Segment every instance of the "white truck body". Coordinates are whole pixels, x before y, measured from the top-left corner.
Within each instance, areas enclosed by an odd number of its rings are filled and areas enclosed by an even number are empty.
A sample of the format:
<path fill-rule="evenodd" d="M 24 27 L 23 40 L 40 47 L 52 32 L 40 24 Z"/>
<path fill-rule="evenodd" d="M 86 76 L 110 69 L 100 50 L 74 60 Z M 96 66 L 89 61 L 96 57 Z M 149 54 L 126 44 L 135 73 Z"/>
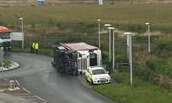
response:
<path fill-rule="evenodd" d="M 78 71 L 81 72 L 85 72 L 86 69 L 93 66 L 95 67 L 96 66 L 100 67 L 102 64 L 102 57 L 101 50 L 97 47 L 81 42 L 79 43 L 72 43 L 60 44 L 65 48 L 67 48 L 70 52 L 70 50 L 73 51 L 77 52 L 77 61 Z"/>

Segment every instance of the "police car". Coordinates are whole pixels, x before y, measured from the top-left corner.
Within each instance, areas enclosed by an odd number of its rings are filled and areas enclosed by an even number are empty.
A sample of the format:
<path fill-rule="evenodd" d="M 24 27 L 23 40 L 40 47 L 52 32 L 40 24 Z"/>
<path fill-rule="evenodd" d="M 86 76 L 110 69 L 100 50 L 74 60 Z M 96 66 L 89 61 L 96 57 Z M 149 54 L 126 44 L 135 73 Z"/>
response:
<path fill-rule="evenodd" d="M 85 77 L 88 82 L 92 84 L 103 84 L 110 83 L 111 82 L 111 78 L 107 71 L 102 67 L 89 67 L 85 72 Z"/>

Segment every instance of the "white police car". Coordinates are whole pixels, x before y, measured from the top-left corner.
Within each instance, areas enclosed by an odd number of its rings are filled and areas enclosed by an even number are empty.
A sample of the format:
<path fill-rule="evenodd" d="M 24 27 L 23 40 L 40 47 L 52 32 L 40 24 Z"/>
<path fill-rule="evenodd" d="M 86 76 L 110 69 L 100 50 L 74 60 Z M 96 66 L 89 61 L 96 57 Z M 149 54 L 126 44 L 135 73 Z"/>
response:
<path fill-rule="evenodd" d="M 86 80 L 92 84 L 101 84 L 110 83 L 111 82 L 111 78 L 107 71 L 102 67 L 89 67 L 85 72 L 85 74 Z"/>

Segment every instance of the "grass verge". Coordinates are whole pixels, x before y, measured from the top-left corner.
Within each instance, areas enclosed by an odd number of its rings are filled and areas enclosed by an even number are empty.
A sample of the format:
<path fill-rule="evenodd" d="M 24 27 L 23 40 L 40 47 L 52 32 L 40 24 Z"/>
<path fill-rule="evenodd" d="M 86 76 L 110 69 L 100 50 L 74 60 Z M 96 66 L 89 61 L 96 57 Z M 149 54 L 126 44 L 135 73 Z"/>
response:
<path fill-rule="evenodd" d="M 128 82 L 129 81 L 127 72 L 121 72 L 123 73 L 118 73 L 118 79 L 121 80 L 125 80 L 123 81 L 119 81 L 121 82 L 117 84 L 113 84 L 103 85 L 95 86 L 94 89 L 98 92 L 106 96 L 119 103 L 172 103 L 172 93 L 169 91 L 160 87 L 149 82 L 143 81 L 140 79 L 136 77 L 134 77 L 134 83 L 133 87 L 130 86 Z M 115 75 L 117 74 L 112 74 Z M 113 78 L 115 77 L 114 75 Z M 123 77 L 124 76 L 126 77 Z M 122 78 L 124 79 L 121 79 Z"/>

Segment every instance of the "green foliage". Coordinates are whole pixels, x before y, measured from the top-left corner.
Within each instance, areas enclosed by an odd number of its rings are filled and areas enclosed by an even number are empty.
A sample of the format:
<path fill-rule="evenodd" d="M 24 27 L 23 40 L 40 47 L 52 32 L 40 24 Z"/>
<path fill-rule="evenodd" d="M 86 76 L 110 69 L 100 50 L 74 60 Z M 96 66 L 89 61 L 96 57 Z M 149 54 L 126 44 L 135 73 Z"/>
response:
<path fill-rule="evenodd" d="M 171 62 L 172 64 L 172 59 L 171 58 L 169 59 L 159 59 L 155 58 L 157 59 L 152 59 L 147 62 L 147 66 L 152 70 L 157 73 L 160 74 L 166 75 L 172 77 L 172 71 L 171 73 L 172 69 L 171 66 L 172 68 Z"/>
<path fill-rule="evenodd" d="M 7 68 L 10 67 L 11 63 L 11 61 L 7 59 L 3 60 L 3 66 Z M 2 65 L 2 64 L 1 63 L 1 65 Z"/>
<path fill-rule="evenodd" d="M 172 41 L 167 41 L 169 42 L 163 42 L 159 43 L 155 49 L 155 53 L 158 53 L 156 54 L 163 57 L 167 57 L 172 56 L 172 47 L 171 43 L 172 45 Z"/>
<path fill-rule="evenodd" d="M 0 24 L 7 25 L 14 27 L 16 26 L 17 17 L 21 15 L 24 19 L 25 23 L 25 29 L 27 29 L 27 25 L 32 25 L 33 29 L 34 28 L 38 25 L 42 27 L 47 27 L 57 26 L 61 27 L 62 25 L 60 24 L 68 23 L 65 25 L 70 24 L 77 23 L 81 23 L 81 25 L 89 23 L 88 25 L 84 25 L 88 28 L 92 28 L 92 26 L 96 25 L 96 21 L 97 17 L 102 19 L 102 23 L 108 23 L 119 24 L 119 28 L 125 30 L 135 31 L 139 32 L 143 32 L 145 31 L 145 27 L 144 23 L 148 21 L 152 23 L 152 30 L 158 30 L 170 32 L 171 30 L 172 23 L 168 21 L 172 21 L 171 15 L 172 8 L 171 4 L 167 4 L 163 5 L 159 4 L 153 4 L 149 5 L 145 4 L 139 5 L 132 5 L 120 4 L 118 5 L 114 5 L 102 6 L 100 7 L 96 5 L 61 5 L 55 6 L 33 7 L 15 7 L 1 8 L 0 11 L 1 16 L 0 17 Z M 2 15 L 2 14 L 6 14 L 7 15 Z M 46 16 L 45 14 L 46 11 Z"/>
<path fill-rule="evenodd" d="M 128 85 L 124 84 L 115 84 L 104 85 L 96 86 L 95 89 L 97 91 L 100 93 L 109 97 L 116 102 L 121 103 L 171 103 L 172 101 L 172 99 L 168 99 L 172 97 L 172 93 L 169 92 L 157 86 L 148 83 L 144 83 L 142 84 L 137 84 L 140 85 L 136 87 L 132 87 Z"/>
<path fill-rule="evenodd" d="M 172 101 L 172 100 L 168 98 L 170 98 L 172 97 L 172 93 L 169 91 L 153 84 L 149 82 L 143 81 L 143 80 L 138 78 L 138 77 L 134 75 L 133 81 L 134 81 L 133 87 L 132 88 L 129 84 L 129 73 L 125 71 L 121 72 L 118 72 L 113 74 L 112 77 L 114 79 L 119 83 L 113 83 L 106 85 L 102 85 L 94 86 L 94 89 L 98 92 L 110 98 L 116 102 L 121 103 L 171 103 Z"/>
<path fill-rule="evenodd" d="M 112 76 L 118 84 L 119 83 L 129 84 L 129 78 L 126 78 L 130 76 L 129 75 L 127 72 L 116 72 L 118 73 L 113 73 Z"/>

